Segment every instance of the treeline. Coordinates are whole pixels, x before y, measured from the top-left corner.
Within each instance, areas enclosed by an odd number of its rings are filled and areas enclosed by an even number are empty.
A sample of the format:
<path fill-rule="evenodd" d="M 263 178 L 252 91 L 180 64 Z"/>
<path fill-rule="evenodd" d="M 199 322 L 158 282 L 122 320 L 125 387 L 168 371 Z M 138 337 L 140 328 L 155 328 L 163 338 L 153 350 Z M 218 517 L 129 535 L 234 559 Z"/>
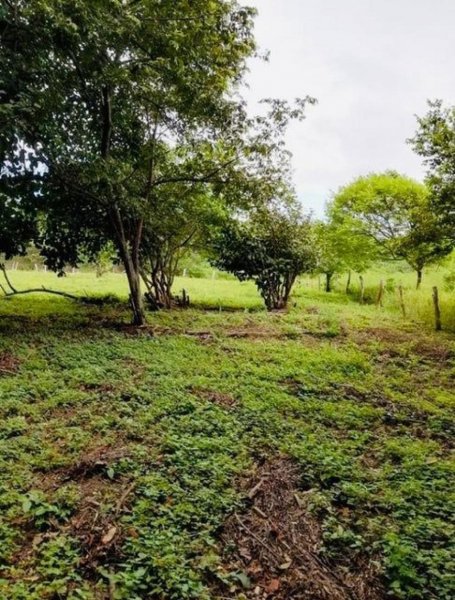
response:
<path fill-rule="evenodd" d="M 285 307 L 297 276 L 304 272 L 324 272 L 330 291 L 332 277 L 342 270 L 362 270 L 377 258 L 404 259 L 416 270 L 419 283 L 424 266 L 450 252 L 454 239 L 454 109 L 444 109 L 440 102 L 432 104 L 412 143 L 428 163 L 429 177 L 425 186 L 392 172 L 361 178 L 340 191 L 330 204 L 326 221 L 317 224 L 303 214 L 292 185 L 289 154 L 283 141 L 290 123 L 304 119 L 306 106 L 315 102 L 310 96 L 291 103 L 277 99 L 264 99 L 262 114 L 251 116 L 241 95 L 249 58 L 258 53 L 253 34 L 254 10 L 228 0 L 159 1 L 105 2 L 43 0 L 39 2 L 0 2 L 0 162 L 0 252 L 7 258 L 24 253 L 32 243 L 48 268 L 60 273 L 85 261 L 113 260 L 122 266 L 128 280 L 134 324 L 145 323 L 144 296 L 152 309 L 172 306 L 172 285 L 180 261 L 187 251 L 204 251 L 215 266 L 235 274 L 240 279 L 254 279 L 268 309 Z"/>

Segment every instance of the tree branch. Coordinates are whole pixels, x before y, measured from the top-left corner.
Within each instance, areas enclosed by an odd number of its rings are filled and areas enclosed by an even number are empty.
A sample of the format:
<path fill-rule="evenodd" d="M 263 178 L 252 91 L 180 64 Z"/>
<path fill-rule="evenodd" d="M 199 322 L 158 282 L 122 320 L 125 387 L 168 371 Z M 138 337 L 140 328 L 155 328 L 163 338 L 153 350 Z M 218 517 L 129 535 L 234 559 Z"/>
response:
<path fill-rule="evenodd" d="M 161 178 L 156 180 L 153 185 L 156 186 L 169 183 L 187 182 L 189 183 L 208 182 L 218 173 L 226 168 L 230 165 L 236 162 L 237 158 L 234 158 L 213 170 L 213 171 L 201 176 L 192 177 L 188 175 L 177 176 L 175 177 Z"/>
<path fill-rule="evenodd" d="M 17 291 L 12 284 L 7 273 L 5 265 L 3 263 L 1 264 L 0 265 L 0 270 L 1 270 L 3 274 L 7 284 L 12 291 L 14 293 L 18 292 Z M 6 296 L 7 293 L 2 286 L 3 291 L 4 290 Z"/>

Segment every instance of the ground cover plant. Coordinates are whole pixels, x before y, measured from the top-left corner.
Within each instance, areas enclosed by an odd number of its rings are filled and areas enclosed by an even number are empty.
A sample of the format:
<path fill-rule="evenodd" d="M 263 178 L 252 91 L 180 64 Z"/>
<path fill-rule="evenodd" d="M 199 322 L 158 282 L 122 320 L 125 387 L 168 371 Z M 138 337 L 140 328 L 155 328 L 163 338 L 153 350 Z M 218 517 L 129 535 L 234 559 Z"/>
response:
<path fill-rule="evenodd" d="M 189 290 L 194 308 L 155 313 L 145 329 L 129 326 L 126 283 L 120 275 L 75 274 L 59 280 L 50 274 L 14 272 L 16 286 L 43 283 L 83 295 L 88 287 L 93 293 L 118 297 L 102 307 L 44 295 L 19 296 L 0 302 L 0 598 L 11 600 L 54 598 L 105 599 L 340 598 L 453 598 L 450 552 L 453 468 L 450 456 L 453 434 L 454 336 L 449 332 L 433 333 L 431 326 L 403 319 L 398 310 L 361 305 L 345 293 L 318 291 L 316 280 L 300 283 L 286 312 L 266 313 L 251 282 L 178 279 Z"/>

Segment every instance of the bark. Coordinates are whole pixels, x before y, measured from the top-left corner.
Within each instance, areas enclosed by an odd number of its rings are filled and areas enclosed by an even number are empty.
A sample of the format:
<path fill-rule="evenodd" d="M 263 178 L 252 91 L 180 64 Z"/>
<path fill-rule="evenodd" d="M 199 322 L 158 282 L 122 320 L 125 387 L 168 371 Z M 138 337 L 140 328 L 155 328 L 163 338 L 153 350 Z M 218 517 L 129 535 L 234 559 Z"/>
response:
<path fill-rule="evenodd" d="M 114 202 L 110 214 L 110 219 L 114 229 L 120 256 L 126 272 L 130 291 L 130 303 L 133 314 L 132 324 L 139 326 L 145 325 L 146 320 L 140 282 L 139 250 L 142 237 L 143 221 L 138 219 L 133 229 L 133 234 L 127 238 L 121 214 L 118 207 Z M 108 161 L 110 153 L 113 123 L 112 122 L 112 115 L 111 92 L 108 86 L 103 86 L 102 91 L 102 132 L 100 153 L 103 159 Z"/>
<path fill-rule="evenodd" d="M 326 280 L 325 291 L 327 292 L 331 292 L 332 288 L 331 285 L 333 274 L 331 273 L 326 273 Z"/>
<path fill-rule="evenodd" d="M 346 294 L 349 294 L 350 290 L 351 280 L 351 272 L 349 269 L 348 276 L 346 286 Z"/>
<path fill-rule="evenodd" d="M 282 279 L 279 277 L 273 277 L 266 282 L 257 282 L 257 286 L 259 287 L 267 309 L 268 311 L 277 310 L 282 310 L 286 308 L 288 303 L 291 291 L 296 278 L 296 276 L 292 274 L 288 274 Z"/>
<path fill-rule="evenodd" d="M 133 239 L 131 243 L 127 240 L 120 212 L 117 206 L 114 205 L 110 216 L 116 235 L 119 254 L 126 272 L 130 293 L 130 303 L 133 315 L 132 323 L 137 326 L 141 326 L 146 323 L 146 319 L 141 288 L 141 279 L 139 257 L 139 249 L 142 232 L 142 221 L 137 222 Z"/>
<path fill-rule="evenodd" d="M 142 294 L 141 290 L 139 265 L 134 263 L 131 257 L 127 256 L 126 260 L 123 261 L 124 263 L 130 291 L 130 303 L 133 314 L 133 318 L 132 323 L 137 326 L 141 326 L 145 324 L 146 320 Z"/>
<path fill-rule="evenodd" d="M 173 302 L 172 288 L 174 277 L 165 271 L 157 267 L 152 270 L 152 273 L 146 273 L 143 268 L 142 273 L 142 277 L 145 283 L 147 290 L 147 300 L 154 311 L 163 308 L 171 309 Z"/>
<path fill-rule="evenodd" d="M 416 288 L 417 290 L 420 289 L 421 284 L 422 280 L 422 277 L 423 273 L 421 268 L 418 268 L 417 271 L 417 281 Z"/>

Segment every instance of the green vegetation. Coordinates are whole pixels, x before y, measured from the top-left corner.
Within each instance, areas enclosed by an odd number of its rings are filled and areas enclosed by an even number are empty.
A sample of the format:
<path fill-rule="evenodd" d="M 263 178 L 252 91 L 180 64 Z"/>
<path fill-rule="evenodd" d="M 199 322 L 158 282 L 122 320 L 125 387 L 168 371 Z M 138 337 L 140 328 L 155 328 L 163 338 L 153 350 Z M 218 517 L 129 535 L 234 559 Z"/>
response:
<path fill-rule="evenodd" d="M 452 547 L 454 510 L 452 449 L 455 367 L 454 109 L 432 102 L 411 143 L 429 168 L 424 184 L 392 170 L 358 177 L 334 195 L 322 222 L 303 212 L 285 139 L 292 125 L 304 119 L 315 98 L 263 99 L 257 115 L 243 96 L 250 59 L 258 58 L 254 29 L 256 10 L 232 0 L 0 0 L 0 600 L 289 600 L 450 600 L 455 597 Z"/>
<path fill-rule="evenodd" d="M 450 461 L 455 344 L 451 336 L 424 332 L 395 312 L 358 304 L 341 293 L 327 294 L 300 284 L 295 293 L 296 306 L 286 313 L 265 313 L 252 283 L 182 279 L 198 309 L 156 312 L 147 330 L 127 327 L 126 284 L 122 275 L 77 274 L 52 282 L 53 274 L 15 272 L 16 286 L 40 283 L 82 293 L 86 287 L 100 294 L 118 294 L 123 302 L 98 308 L 44 295 L 16 297 L 0 302 L 1 515 L 0 520 L 1 556 L 0 597 L 10 600 L 57 598 L 94 598 L 139 599 L 153 596 L 172 599 L 245 598 L 255 573 L 231 571 L 219 533 L 229 513 L 242 513 L 247 499 L 239 490 L 236 478 L 249 472 L 257 461 L 285 454 L 297 463 L 307 509 L 321 524 L 321 555 L 330 565 L 360 556 L 378 566 L 379 576 L 391 598 L 453 598 L 453 581 L 449 577 L 453 465 Z M 217 307 L 224 295 L 223 313 L 207 309 Z"/>

